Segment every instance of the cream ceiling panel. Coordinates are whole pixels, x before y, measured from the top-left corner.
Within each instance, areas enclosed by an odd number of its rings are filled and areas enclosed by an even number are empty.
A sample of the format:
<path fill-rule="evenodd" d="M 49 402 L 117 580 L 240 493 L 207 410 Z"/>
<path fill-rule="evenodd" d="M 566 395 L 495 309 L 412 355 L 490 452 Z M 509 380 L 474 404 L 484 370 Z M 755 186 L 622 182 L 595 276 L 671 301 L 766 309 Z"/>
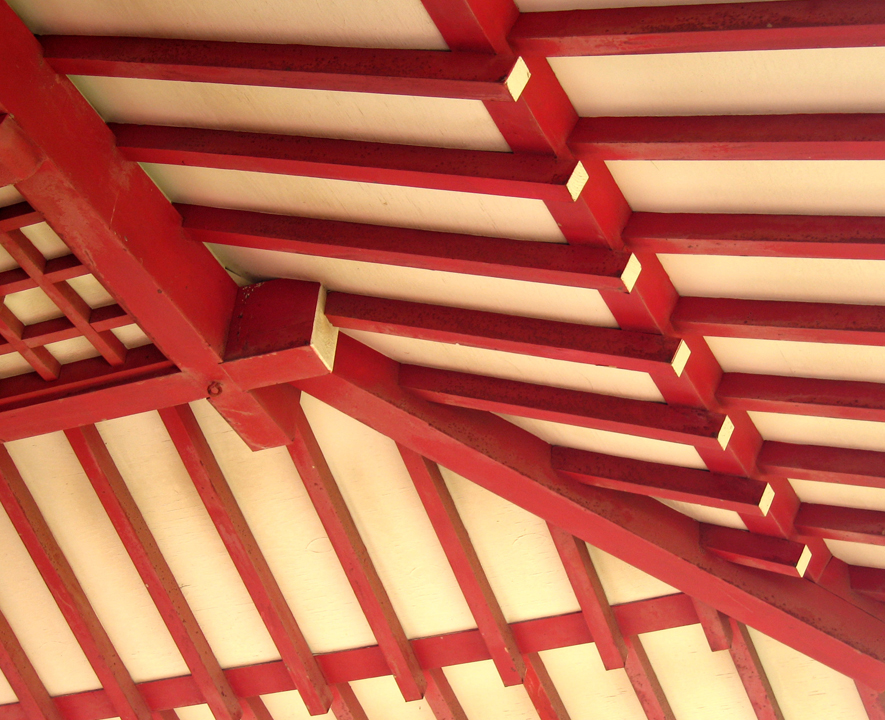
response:
<path fill-rule="evenodd" d="M 792 443 L 841 447 L 880 451 L 885 451 L 885 436 L 883 424 L 871 421 L 781 414 L 750 411 L 751 418 L 764 439 Z"/>
<path fill-rule="evenodd" d="M 536 720 L 538 716 L 523 686 L 504 687 L 493 663 L 489 660 L 445 668 L 445 675 L 459 699 L 464 710 L 470 720 L 492 719 L 497 720 Z M 579 716 L 572 720 L 582 720 Z"/>

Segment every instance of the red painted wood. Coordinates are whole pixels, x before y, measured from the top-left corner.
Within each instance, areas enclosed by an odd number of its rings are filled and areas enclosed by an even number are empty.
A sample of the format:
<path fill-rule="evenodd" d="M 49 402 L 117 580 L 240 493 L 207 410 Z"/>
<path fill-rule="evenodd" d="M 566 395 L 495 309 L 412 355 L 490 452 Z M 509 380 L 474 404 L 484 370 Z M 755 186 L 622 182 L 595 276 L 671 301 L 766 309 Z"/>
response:
<path fill-rule="evenodd" d="M 60 317 L 24 326 L 19 339 L 25 346 L 34 350 L 49 344 L 83 336 L 77 326 L 65 317 Z M 133 324 L 132 320 L 119 305 L 108 305 L 92 311 L 89 321 L 92 330 L 99 333 L 103 333 L 115 328 L 122 327 Z M 16 352 L 16 345 L 8 342 L 0 342 L 0 355 Z M 117 363 L 116 367 L 120 367 L 123 363 Z"/>
<path fill-rule="evenodd" d="M 40 346 L 31 348 L 23 339 L 24 325 L 5 304 L 0 304 L 0 334 L 5 339 L 12 351 L 19 353 L 40 376 L 44 381 L 52 381 L 58 379 L 61 367 L 59 361 L 44 347 Z"/>
<path fill-rule="evenodd" d="M 732 642 L 732 629 L 728 618 L 714 608 L 698 600 L 693 598 L 692 601 L 699 620 L 712 652 L 730 649 Z"/>
<path fill-rule="evenodd" d="M 330 179 L 568 202 L 573 201 L 566 186 L 576 167 L 576 161 L 528 153 L 520 154 L 388 144 L 359 141 L 172 127 L 110 124 L 119 148 L 128 159 L 135 161 L 314 177 Z"/>
<path fill-rule="evenodd" d="M 424 672 L 427 684 L 425 699 L 431 710 L 436 720 L 468 720 L 466 714 L 446 677 L 442 668 L 434 668 Z"/>
<path fill-rule="evenodd" d="M 647 333 L 638 333 L 598 327 L 512 316 L 487 312 L 330 292 L 326 307 L 326 315 L 333 324 L 339 327 L 470 346 L 564 360 L 647 371 L 651 369 L 669 368 L 678 346 L 678 342 Z"/>
<path fill-rule="evenodd" d="M 827 0 L 811 3 L 804 0 L 783 0 L 779 2 L 746 3 L 582 10 L 562 12 L 525 13 L 521 15 L 510 34 L 511 44 L 521 52 L 558 56 L 741 51 L 833 47 L 878 46 L 885 31 L 885 13 L 879 5 L 862 0 Z"/>
<path fill-rule="evenodd" d="M 480 100 L 513 101 L 505 82 L 515 66 L 516 58 L 464 52 L 454 53 L 420 50 L 327 47 L 191 40 L 118 37 L 44 36 L 39 37 L 46 57 L 57 72 L 69 75 L 117 77 L 354 92 Z"/>
<path fill-rule="evenodd" d="M 761 631 L 849 675 L 885 688 L 885 670 L 878 647 L 869 640 L 882 631 L 880 622 L 845 599 L 813 583 L 772 573 L 763 573 L 723 560 L 697 546 L 698 523 L 652 500 L 572 483 L 556 475 L 550 465 L 550 447 L 539 439 L 492 415 L 432 404 L 397 387 L 398 365 L 344 335 L 339 340 L 334 374 L 297 383 L 304 390 L 371 427 L 575 535 L 742 621 L 752 622 Z M 824 628 L 805 617 L 799 607 L 815 606 L 815 617 L 828 619 Z"/>
<path fill-rule="evenodd" d="M 628 651 L 616 619 L 589 554 L 586 544 L 581 540 L 549 523 L 548 525 L 551 535 L 594 642 L 606 669 L 624 668 Z"/>
<path fill-rule="evenodd" d="M 849 566 L 850 587 L 854 590 L 881 602 L 885 602 L 885 570 L 877 568 Z"/>
<path fill-rule="evenodd" d="M 795 577 L 800 577 L 797 565 L 806 546 L 800 543 L 780 538 L 767 536 L 726 527 L 701 524 L 700 543 L 705 549 L 735 563 Z"/>
<path fill-rule="evenodd" d="M 592 486 L 729 510 L 750 515 L 764 515 L 760 506 L 768 487 L 767 482 L 695 469 L 637 460 L 564 447 L 553 447 L 551 463 L 554 469 L 567 476 Z"/>
<path fill-rule="evenodd" d="M 659 253 L 770 257 L 796 257 L 885 260 L 885 219 L 876 217 L 778 215 L 651 213 L 639 212 L 633 214 L 624 230 L 624 243 L 632 250 Z"/>
<path fill-rule="evenodd" d="M 54 283 L 86 275 L 90 272 L 73 254 L 47 260 L 42 273 L 46 279 Z M 38 287 L 36 281 L 21 268 L 16 268 L 0 273 L 0 297 Z"/>
<path fill-rule="evenodd" d="M 725 419 L 724 415 L 701 410 L 565 389 L 418 366 L 402 365 L 399 379 L 400 385 L 434 402 L 615 432 L 623 433 L 673 442 L 719 448 L 718 437 Z"/>
<path fill-rule="evenodd" d="M 525 672 L 525 664 L 484 571 L 438 466 L 402 445 L 398 445 L 398 449 L 463 594 L 505 686 L 521 685 Z"/>
<path fill-rule="evenodd" d="M 426 683 L 414 654 L 368 551 L 307 419 L 297 403 L 293 408 L 296 431 L 294 440 L 287 448 L 315 509 L 355 594 L 403 695 L 407 701 L 420 699 L 424 694 Z"/>
<path fill-rule="evenodd" d="M 861 683 L 855 682 L 856 686 L 862 702 L 867 713 L 869 720 L 885 720 L 885 698 L 882 694 L 868 688 Z"/>
<path fill-rule="evenodd" d="M 541 720 L 570 720 L 570 716 L 563 702 L 555 685 L 538 653 L 530 653 L 525 655 L 526 673 L 524 686 Z"/>
<path fill-rule="evenodd" d="M 717 390 L 717 395 L 724 407 L 767 412 L 865 420 L 881 422 L 885 421 L 885 385 L 878 383 L 735 373 L 725 373 Z"/>
<path fill-rule="evenodd" d="M 150 720 L 150 710 L 109 638 L 24 481 L 5 447 L 0 447 L 0 501 L 26 548 L 101 684 L 116 714 L 124 720 Z"/>
<path fill-rule="evenodd" d="M 580 119 L 569 139 L 569 146 L 575 154 L 607 160 L 870 160 L 885 158 L 885 114 L 854 114 L 660 117 L 597 117 Z"/>
<path fill-rule="evenodd" d="M 31 177 L 44 159 L 41 152 L 27 136 L 15 119 L 9 114 L 3 114 L 0 107 L 0 186 L 13 185 Z"/>
<path fill-rule="evenodd" d="M 332 694 L 332 712 L 337 720 L 369 720 L 358 699 L 349 684 L 344 683 L 331 686 Z"/>
<path fill-rule="evenodd" d="M 451 50 L 459 51 L 470 50 L 487 53 L 507 53 L 506 35 L 520 13 L 512 0 L 422 0 L 422 4 L 439 30 Z"/>
<path fill-rule="evenodd" d="M 731 619 L 730 623 L 732 630 L 732 641 L 730 653 L 738 673 L 758 720 L 784 720 L 784 716 L 781 711 L 777 700 L 755 648 L 748 630 L 746 626 Z"/>
<path fill-rule="evenodd" d="M 673 712 L 639 637 L 626 638 L 628 652 L 625 669 L 639 701 L 642 706 L 648 720 L 677 720 Z"/>
<path fill-rule="evenodd" d="M 260 549 L 189 406 L 160 410 L 160 415 L 205 506 L 278 650 L 304 702 L 311 714 L 325 714 L 331 705 L 331 692 Z"/>
<path fill-rule="evenodd" d="M 796 518 L 796 530 L 803 535 L 876 545 L 885 545 L 885 512 L 870 509 L 839 507 L 817 504 L 802 503 Z"/>
<path fill-rule="evenodd" d="M 0 612 L 0 670 L 15 694 L 27 720 L 62 720 L 62 716 L 14 633 L 6 618 Z"/>
<path fill-rule="evenodd" d="M 672 319 L 674 326 L 679 333 L 698 333 L 711 336 L 864 345 L 885 345 L 885 309 L 877 306 L 799 302 L 783 302 L 692 297 L 684 297 L 679 300 Z"/>
<path fill-rule="evenodd" d="M 224 676 L 220 665 L 204 635 L 155 539 L 95 426 L 91 425 L 66 432 L 66 436 L 122 542 L 209 707 L 217 720 L 238 720 L 242 714 L 242 708 Z"/>
<path fill-rule="evenodd" d="M 627 290 L 621 278 L 630 255 L 588 246 L 574 246 L 372 225 L 196 206 L 177 205 L 191 238 L 199 241 L 309 255 L 484 276 L 596 289 Z"/>
<path fill-rule="evenodd" d="M 786 475 L 798 479 L 843 484 L 885 488 L 885 453 L 848 448 L 802 445 L 769 441 L 764 444 L 759 457 L 759 466 L 762 471 Z"/>
<path fill-rule="evenodd" d="M 33 209 L 27 202 L 20 202 L 12 205 L 0 208 L 0 232 L 6 232 L 42 222 L 43 218 L 41 214 Z"/>

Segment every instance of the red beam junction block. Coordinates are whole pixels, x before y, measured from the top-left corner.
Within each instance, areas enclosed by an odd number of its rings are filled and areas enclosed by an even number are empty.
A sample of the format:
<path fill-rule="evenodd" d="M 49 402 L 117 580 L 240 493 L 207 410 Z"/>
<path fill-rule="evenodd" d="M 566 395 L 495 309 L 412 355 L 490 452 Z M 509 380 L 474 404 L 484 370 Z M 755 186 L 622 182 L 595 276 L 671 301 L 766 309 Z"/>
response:
<path fill-rule="evenodd" d="M 571 202 L 578 198 L 590 177 L 581 163 L 573 159 L 537 154 L 522 154 L 387 144 L 359 141 L 171 127 L 111 124 L 119 149 L 129 159 L 134 161 L 269 173 L 545 200 Z"/>
<path fill-rule="evenodd" d="M 520 57 L 466 52 L 312 46 L 125 37 L 61 36 L 40 36 L 46 58 L 57 72 L 70 75 L 117 77 L 275 87 L 480 100 L 511 101 L 518 99 L 529 78 L 528 68 Z"/>
<path fill-rule="evenodd" d="M 703 547 L 711 552 L 735 563 L 795 577 L 802 577 L 811 559 L 811 550 L 807 545 L 780 538 L 715 525 L 701 524 L 700 540 Z"/>

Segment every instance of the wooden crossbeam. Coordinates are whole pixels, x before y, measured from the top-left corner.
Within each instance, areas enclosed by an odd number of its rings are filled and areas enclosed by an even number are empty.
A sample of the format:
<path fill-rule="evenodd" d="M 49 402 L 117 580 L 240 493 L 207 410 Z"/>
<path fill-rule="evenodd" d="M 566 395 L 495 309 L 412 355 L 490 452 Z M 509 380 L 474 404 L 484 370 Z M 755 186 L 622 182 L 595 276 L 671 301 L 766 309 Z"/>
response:
<path fill-rule="evenodd" d="M 23 326 L 20 339 L 22 343 L 33 350 L 49 344 L 82 336 L 83 334 L 77 324 L 65 317 L 60 317 Z M 113 304 L 92 310 L 87 321 L 91 332 L 104 335 L 112 329 L 132 325 L 133 321 L 119 305 Z M 0 355 L 16 352 L 14 343 L 0 343 Z M 125 357 L 123 362 L 113 363 L 117 368 L 125 364 Z"/>

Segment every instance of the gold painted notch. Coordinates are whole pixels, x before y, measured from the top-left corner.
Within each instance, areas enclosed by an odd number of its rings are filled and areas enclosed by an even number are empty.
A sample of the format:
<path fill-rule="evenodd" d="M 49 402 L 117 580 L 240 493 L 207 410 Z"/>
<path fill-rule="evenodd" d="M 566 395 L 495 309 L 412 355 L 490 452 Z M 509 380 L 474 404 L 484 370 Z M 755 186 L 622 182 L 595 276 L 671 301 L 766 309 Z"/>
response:
<path fill-rule="evenodd" d="M 512 98 L 515 102 L 519 99 L 527 84 L 531 76 L 531 73 L 522 56 L 518 57 L 504 83 Z"/>
<path fill-rule="evenodd" d="M 719 432 L 717 438 L 720 447 L 725 450 L 733 434 L 735 427 L 733 422 L 730 417 L 726 415 Z"/>
<path fill-rule="evenodd" d="M 325 315 L 327 292 L 324 286 L 320 286 L 318 295 L 310 344 L 317 356 L 331 373 L 333 369 L 339 331 L 337 327 L 333 326 Z"/>
<path fill-rule="evenodd" d="M 620 277 L 626 288 L 627 292 L 632 292 L 639 277 L 642 269 L 641 264 L 635 254 L 631 254 Z"/>
<path fill-rule="evenodd" d="M 681 340 L 673 357 L 671 364 L 677 376 L 680 377 L 686 366 L 691 354 L 691 350 L 685 340 Z"/>
<path fill-rule="evenodd" d="M 566 184 L 566 187 L 573 201 L 577 200 L 589 180 L 589 174 L 581 162 L 579 161 L 573 170 Z"/>
<path fill-rule="evenodd" d="M 812 558 L 812 552 L 809 546 L 805 545 L 796 566 L 799 577 L 803 577 Z"/>
<path fill-rule="evenodd" d="M 771 485 L 766 483 L 765 489 L 759 503 L 759 507 L 763 514 L 763 515 L 767 515 L 773 502 L 775 496 L 775 492 Z"/>

